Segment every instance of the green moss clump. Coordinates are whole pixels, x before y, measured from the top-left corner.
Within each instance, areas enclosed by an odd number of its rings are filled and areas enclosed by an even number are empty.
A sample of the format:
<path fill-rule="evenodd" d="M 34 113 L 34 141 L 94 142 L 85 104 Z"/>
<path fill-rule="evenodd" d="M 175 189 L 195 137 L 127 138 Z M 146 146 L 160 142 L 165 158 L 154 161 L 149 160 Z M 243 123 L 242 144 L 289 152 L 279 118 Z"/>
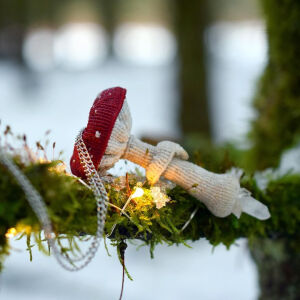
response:
<path fill-rule="evenodd" d="M 152 254 L 155 246 L 160 243 L 175 244 L 186 244 L 187 242 L 205 238 L 214 246 L 222 243 L 228 247 L 241 237 L 247 237 L 251 240 L 260 237 L 268 237 L 275 238 L 283 236 L 295 241 L 298 237 L 297 230 L 300 219 L 299 197 L 300 193 L 300 175 L 287 175 L 269 183 L 265 191 L 260 190 L 252 176 L 244 177 L 242 183 L 260 201 L 268 205 L 273 216 L 270 220 L 262 222 L 244 214 L 238 219 L 232 215 L 226 218 L 217 218 L 208 211 L 205 206 L 191 196 L 184 190 L 178 187 L 166 192 L 171 199 L 164 207 L 157 209 L 147 183 L 143 185 L 144 195 L 131 201 L 126 211 L 127 215 L 121 215 L 119 210 L 112 206 L 109 206 L 106 220 L 105 231 L 113 245 L 117 246 L 125 240 L 141 240 L 150 247 Z M 63 251 L 73 251 L 77 246 L 73 239 L 79 236 L 93 235 L 96 231 L 96 207 L 93 193 L 75 178 L 63 173 L 53 171 L 59 162 L 46 163 L 35 163 L 25 166 L 16 160 L 19 166 L 43 197 L 45 201 L 56 232 L 64 239 L 69 240 L 69 247 L 65 247 Z M 0 254 L 8 254 L 8 246 L 5 234 L 9 228 L 14 227 L 30 226 L 30 232 L 26 232 L 27 236 L 34 235 L 38 246 L 42 249 L 39 234 L 40 228 L 36 217 L 29 206 L 22 190 L 4 167 L 0 166 Z M 137 186 L 140 179 L 135 175 L 130 175 L 126 186 L 121 188 L 117 180 L 106 185 L 111 204 L 122 208 L 127 200 L 130 192 Z M 186 228 L 182 230 L 191 215 L 197 208 L 197 213 Z"/>
<path fill-rule="evenodd" d="M 252 170 L 278 166 L 283 151 L 299 143 L 300 137 L 300 48 L 299 40 L 300 36 L 300 1 L 290 0 L 275 1 L 271 0 L 261 0 L 262 7 L 265 15 L 268 40 L 268 61 L 265 71 L 260 80 L 254 103 L 258 116 L 254 123 L 250 134 L 253 144 L 253 148 L 250 152 L 249 159 L 249 165 Z M 292 232 L 296 233 L 295 226 L 299 226 L 299 201 L 298 188 L 294 185 L 297 179 L 290 177 L 281 179 L 280 184 L 275 183 L 268 186 L 269 192 L 278 191 L 281 197 L 278 203 L 282 211 L 272 215 L 273 231 L 273 241 L 258 238 L 253 244 L 252 253 L 259 270 L 261 292 L 260 299 L 268 300 L 287 299 L 299 299 L 299 245 L 300 241 L 299 234 L 288 235 Z M 284 189 L 289 189 L 288 195 Z"/>

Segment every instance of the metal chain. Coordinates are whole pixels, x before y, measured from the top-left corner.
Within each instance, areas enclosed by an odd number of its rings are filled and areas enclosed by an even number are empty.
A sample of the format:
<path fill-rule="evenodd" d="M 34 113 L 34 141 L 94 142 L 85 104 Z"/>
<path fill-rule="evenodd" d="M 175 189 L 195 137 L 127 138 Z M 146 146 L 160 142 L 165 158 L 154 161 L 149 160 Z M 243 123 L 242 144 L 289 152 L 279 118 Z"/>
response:
<path fill-rule="evenodd" d="M 10 171 L 24 191 L 27 199 L 34 212 L 37 216 L 41 224 L 45 234 L 45 236 L 48 241 L 56 259 L 63 268 L 69 271 L 79 271 L 88 265 L 94 257 L 99 247 L 101 238 L 103 235 L 105 223 L 105 219 L 107 210 L 107 204 L 109 201 L 107 193 L 98 173 L 97 172 L 91 159 L 88 151 L 82 138 L 82 130 L 78 135 L 75 143 L 79 156 L 80 160 L 90 187 L 94 194 L 96 200 L 97 210 L 97 231 L 89 248 L 85 254 L 78 258 L 70 258 L 67 253 L 62 253 L 61 249 L 58 248 L 55 242 L 55 236 L 50 219 L 48 215 L 46 206 L 41 196 L 32 185 L 26 177 L 7 155 L 6 155 L 0 147 L 0 162 Z M 81 264 L 77 265 L 75 263 L 82 262 Z"/>

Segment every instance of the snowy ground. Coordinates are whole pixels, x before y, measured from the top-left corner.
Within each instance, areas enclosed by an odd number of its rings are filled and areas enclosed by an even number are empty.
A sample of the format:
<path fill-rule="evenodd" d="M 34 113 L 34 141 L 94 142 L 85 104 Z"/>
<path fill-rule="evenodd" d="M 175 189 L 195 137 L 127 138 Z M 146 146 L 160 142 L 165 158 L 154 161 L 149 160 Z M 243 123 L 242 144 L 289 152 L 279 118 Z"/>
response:
<path fill-rule="evenodd" d="M 154 299 L 165 300 L 199 299 L 212 300 L 255 300 L 257 293 L 257 277 L 255 267 L 249 256 L 245 241 L 239 241 L 240 247 L 232 247 L 229 252 L 223 247 L 217 247 L 212 253 L 212 247 L 204 241 L 192 244 L 194 249 L 189 249 L 183 246 L 179 247 L 172 247 L 160 246 L 155 252 L 155 258 L 151 261 L 148 249 L 143 248 L 136 252 L 135 246 L 130 246 L 126 254 L 127 266 L 134 279 L 133 283 L 126 278 L 125 286 L 124 299 L 137 300 L 150 300 Z M 14 242 L 12 247 L 22 249 L 22 253 L 15 250 L 5 263 L 6 268 L 0 278 L 0 299 L 11 300 L 75 300 L 118 299 L 121 283 L 121 267 L 115 252 L 112 248 L 111 251 L 112 257 L 108 257 L 103 246 L 99 251 L 96 258 L 89 267 L 78 273 L 69 273 L 60 268 L 54 258 L 46 257 L 36 251 L 33 254 L 33 262 L 29 263 L 29 255 L 23 251 L 26 247 L 25 242 Z"/>
<path fill-rule="evenodd" d="M 46 130 L 51 129 L 51 135 L 57 143 L 57 149 L 63 149 L 65 161 L 69 158 L 72 150 L 74 138 L 79 130 L 85 125 L 90 106 L 98 92 L 107 87 L 118 85 L 128 88 L 128 100 L 134 120 L 133 129 L 135 135 L 174 136 L 179 135 L 176 120 L 177 98 L 175 81 L 176 67 L 172 65 L 157 67 L 139 67 L 113 61 L 109 61 L 96 70 L 84 72 L 69 72 L 58 70 L 43 74 L 21 72 L 11 65 L 0 62 L 0 118 L 3 124 L 10 124 L 14 132 L 27 134 L 31 142 L 41 140 Z M 212 254 L 212 248 L 205 240 L 192 244 L 193 248 L 160 246 L 155 253 L 155 259 L 151 261 L 147 249 L 135 250 L 135 246 L 130 246 L 127 252 L 127 267 L 134 278 L 134 282 L 126 281 L 124 299 L 136 300 L 158 299 L 176 300 L 182 299 L 227 300 L 255 300 L 258 294 L 256 270 L 247 250 L 245 241 L 239 241 L 240 247 L 233 246 L 229 252 L 223 247 L 217 247 Z M 265 54 L 265 44 L 263 38 L 263 30 L 260 24 L 243 23 L 241 24 L 224 24 L 220 27 L 213 27 L 208 34 L 208 44 L 213 61 L 210 72 L 210 80 L 215 137 L 217 141 L 240 138 L 248 129 L 248 123 L 253 114 L 249 105 L 256 79 L 263 66 Z M 34 252 L 33 262 L 30 262 L 24 241 L 12 241 L 14 250 L 5 263 L 5 270 L 0 276 L 0 299 L 11 300 L 59 299 L 68 300 L 118 299 L 121 280 L 121 268 L 112 248 L 113 257 L 108 257 L 103 247 L 99 251 L 97 258 L 86 270 L 75 274 L 70 274 L 61 269 L 53 259 Z"/>

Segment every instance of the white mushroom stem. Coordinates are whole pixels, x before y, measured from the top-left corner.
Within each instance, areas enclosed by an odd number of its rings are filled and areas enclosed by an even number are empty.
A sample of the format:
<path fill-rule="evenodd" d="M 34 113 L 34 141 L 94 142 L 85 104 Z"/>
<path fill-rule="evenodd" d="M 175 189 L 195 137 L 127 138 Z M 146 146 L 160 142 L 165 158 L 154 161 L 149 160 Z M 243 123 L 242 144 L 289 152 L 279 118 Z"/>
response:
<path fill-rule="evenodd" d="M 159 179 L 162 176 L 187 190 L 193 196 L 205 204 L 208 209 L 215 215 L 219 217 L 226 217 L 232 213 L 239 217 L 243 212 L 262 220 L 269 218 L 270 215 L 267 207 L 258 201 L 251 197 L 250 192 L 240 186 L 239 182 L 241 173 L 237 172 L 230 174 L 215 174 L 187 161 L 188 155 L 184 149 L 178 144 L 166 141 L 160 143 L 156 146 L 149 145 L 130 135 L 131 129 L 131 115 L 126 99 L 123 107 L 117 119 L 105 152 L 98 170 L 101 172 L 110 168 L 121 158 L 131 161 L 145 168 L 147 178 L 151 184 L 155 184 Z"/>
<path fill-rule="evenodd" d="M 131 135 L 125 151 L 121 158 L 131 161 L 145 168 L 147 173 L 147 178 L 151 181 L 154 176 L 155 170 L 157 171 L 157 178 L 161 175 L 187 190 L 193 196 L 203 202 L 212 213 L 219 217 L 226 217 L 232 213 L 239 217 L 243 211 L 261 220 L 268 219 L 270 215 L 267 207 L 250 196 L 250 194 L 247 190 L 240 187 L 239 179 L 240 175 L 236 174 L 216 174 L 208 171 L 192 163 L 185 161 L 186 157 L 185 152 L 179 145 L 169 142 L 163 142 L 157 145 L 156 147 L 143 142 Z M 157 181 L 156 177 L 152 183 Z M 152 170 L 149 175 L 149 168 Z"/>

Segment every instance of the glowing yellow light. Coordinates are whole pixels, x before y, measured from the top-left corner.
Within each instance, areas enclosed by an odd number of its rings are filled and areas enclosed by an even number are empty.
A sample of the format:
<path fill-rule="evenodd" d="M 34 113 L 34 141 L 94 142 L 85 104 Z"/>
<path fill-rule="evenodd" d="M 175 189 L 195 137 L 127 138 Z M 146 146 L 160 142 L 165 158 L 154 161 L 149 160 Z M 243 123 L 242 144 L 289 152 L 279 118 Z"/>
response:
<path fill-rule="evenodd" d="M 138 187 L 135 191 L 130 197 L 132 199 L 140 197 L 144 195 L 144 191 L 143 189 Z"/>
<path fill-rule="evenodd" d="M 17 233 L 24 233 L 29 234 L 33 231 L 32 230 L 31 226 L 27 225 L 19 224 L 16 226 Z"/>
<path fill-rule="evenodd" d="M 53 167 L 50 167 L 49 170 L 50 172 L 54 172 L 58 174 L 66 173 L 64 174 L 68 175 L 70 174 L 67 174 L 66 169 L 66 165 L 63 163 L 61 163 Z"/>
<path fill-rule="evenodd" d="M 121 211 L 121 213 L 122 215 L 128 205 L 132 199 L 140 197 L 144 195 L 144 190 L 142 188 L 138 187 L 137 187 L 135 191 L 128 199 Z"/>
<path fill-rule="evenodd" d="M 14 228 L 9 228 L 5 235 L 6 238 L 12 238 L 17 235 L 17 231 L 16 228 L 12 227 Z"/>
<path fill-rule="evenodd" d="M 40 157 L 39 157 L 37 161 L 37 162 L 41 164 L 45 164 L 50 163 L 50 161 L 44 158 Z"/>

